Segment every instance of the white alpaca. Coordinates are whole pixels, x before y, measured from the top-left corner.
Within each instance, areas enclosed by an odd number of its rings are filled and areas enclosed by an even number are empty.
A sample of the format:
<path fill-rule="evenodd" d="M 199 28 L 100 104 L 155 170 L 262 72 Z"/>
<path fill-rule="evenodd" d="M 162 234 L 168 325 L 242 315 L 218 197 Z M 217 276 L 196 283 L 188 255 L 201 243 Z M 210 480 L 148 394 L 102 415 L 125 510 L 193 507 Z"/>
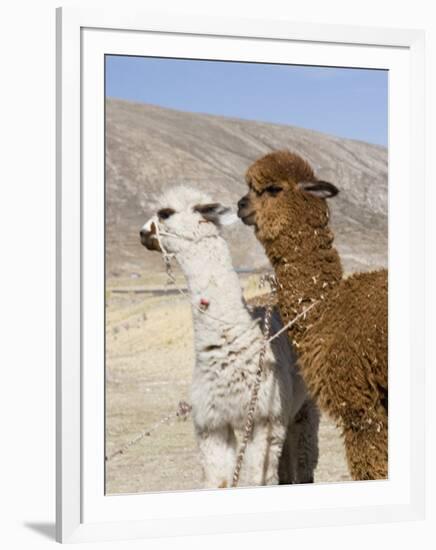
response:
<path fill-rule="evenodd" d="M 196 360 L 193 373 L 191 398 L 194 427 L 200 451 L 206 487 L 227 487 L 231 485 L 238 447 L 237 434 L 244 428 L 263 337 L 258 321 L 264 313 L 260 307 L 250 314 L 244 302 L 238 277 L 233 267 L 228 247 L 219 230 L 229 217 L 229 210 L 198 191 L 187 187 L 175 187 L 160 198 L 157 214 L 144 225 L 140 233 L 142 244 L 152 250 L 163 250 L 175 257 L 186 277 L 193 315 Z M 318 411 L 308 399 L 304 383 L 294 366 L 294 358 L 287 336 L 283 334 L 267 346 L 261 384 L 255 413 L 253 434 L 247 446 L 240 477 L 240 485 L 265 485 L 297 482 L 312 482 L 318 454 L 317 441 Z M 276 311 L 271 322 L 274 334 L 282 325 Z"/>

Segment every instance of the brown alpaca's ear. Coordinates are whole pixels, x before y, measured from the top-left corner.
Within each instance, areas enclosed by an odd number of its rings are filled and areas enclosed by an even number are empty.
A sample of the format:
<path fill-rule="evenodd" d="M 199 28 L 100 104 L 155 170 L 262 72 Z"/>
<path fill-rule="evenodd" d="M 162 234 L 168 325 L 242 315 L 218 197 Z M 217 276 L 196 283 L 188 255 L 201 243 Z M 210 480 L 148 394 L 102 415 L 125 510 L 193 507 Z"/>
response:
<path fill-rule="evenodd" d="M 339 193 L 339 190 L 334 185 L 330 183 L 325 181 L 320 180 L 318 181 L 307 181 L 299 182 L 297 185 L 299 189 L 319 198 L 324 198 L 324 199 L 333 197 Z"/>

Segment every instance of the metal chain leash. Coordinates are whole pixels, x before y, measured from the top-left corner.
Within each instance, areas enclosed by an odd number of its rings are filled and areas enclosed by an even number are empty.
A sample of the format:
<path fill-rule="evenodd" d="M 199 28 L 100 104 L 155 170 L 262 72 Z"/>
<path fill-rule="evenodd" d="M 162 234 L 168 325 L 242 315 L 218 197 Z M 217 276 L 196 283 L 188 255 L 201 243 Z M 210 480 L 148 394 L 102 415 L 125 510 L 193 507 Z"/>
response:
<path fill-rule="evenodd" d="M 231 487 L 237 487 L 244 458 L 247 446 L 253 432 L 254 422 L 254 417 L 256 409 L 259 391 L 262 378 L 263 368 L 270 332 L 272 314 L 273 308 L 272 299 L 270 299 L 267 307 L 266 305 L 263 332 L 264 342 L 259 354 L 259 361 L 248 410 L 243 439 L 239 450 L 233 475 Z M 261 283 L 261 285 L 267 281 L 270 283 L 272 294 L 276 291 L 276 285 L 274 276 L 266 276 Z"/>

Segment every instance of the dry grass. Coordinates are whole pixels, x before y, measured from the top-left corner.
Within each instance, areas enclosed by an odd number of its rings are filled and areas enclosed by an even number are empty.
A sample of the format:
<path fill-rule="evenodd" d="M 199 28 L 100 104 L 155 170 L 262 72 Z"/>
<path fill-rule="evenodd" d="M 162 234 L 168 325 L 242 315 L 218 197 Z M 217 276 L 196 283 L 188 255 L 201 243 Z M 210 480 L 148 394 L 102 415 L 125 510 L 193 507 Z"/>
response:
<path fill-rule="evenodd" d="M 106 369 L 107 378 L 106 397 L 106 455 L 110 456 L 136 436 L 170 413 L 175 412 L 180 400 L 190 401 L 189 391 L 194 357 L 190 308 L 186 300 L 179 296 L 155 296 L 137 292 L 139 288 L 165 289 L 165 277 L 154 274 L 152 280 L 143 278 L 132 280 L 110 279 L 107 284 Z M 111 494 L 195 489 L 201 487 L 201 473 L 191 420 L 177 419 L 161 426 L 149 436 L 145 436 L 123 453 L 106 462 L 106 493 Z M 349 481 L 342 442 L 337 429 L 328 419 L 322 418 L 320 434 L 320 460 L 316 475 L 316 482 Z M 258 276 L 243 277 L 246 298 L 254 297 L 258 292 Z M 125 293 L 116 292 L 130 288 L 137 290 Z"/>

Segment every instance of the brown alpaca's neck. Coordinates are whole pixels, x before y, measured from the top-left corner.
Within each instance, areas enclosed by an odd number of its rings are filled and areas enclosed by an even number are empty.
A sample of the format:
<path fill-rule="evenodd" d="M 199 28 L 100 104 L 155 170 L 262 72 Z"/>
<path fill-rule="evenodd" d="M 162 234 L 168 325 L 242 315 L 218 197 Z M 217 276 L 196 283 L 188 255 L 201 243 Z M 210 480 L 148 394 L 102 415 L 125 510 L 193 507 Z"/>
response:
<path fill-rule="evenodd" d="M 303 312 L 310 306 L 316 302 L 308 314 L 301 317 L 290 327 L 289 332 L 297 346 L 303 337 L 307 327 L 320 316 L 322 309 L 322 303 L 336 286 L 342 278 L 342 268 L 339 256 L 336 250 L 332 245 L 333 236 L 328 226 L 315 228 L 311 226 L 301 227 L 296 231 L 282 232 L 276 239 L 267 245 L 266 250 L 276 274 L 278 286 L 278 301 L 284 323 L 288 322 Z"/>

